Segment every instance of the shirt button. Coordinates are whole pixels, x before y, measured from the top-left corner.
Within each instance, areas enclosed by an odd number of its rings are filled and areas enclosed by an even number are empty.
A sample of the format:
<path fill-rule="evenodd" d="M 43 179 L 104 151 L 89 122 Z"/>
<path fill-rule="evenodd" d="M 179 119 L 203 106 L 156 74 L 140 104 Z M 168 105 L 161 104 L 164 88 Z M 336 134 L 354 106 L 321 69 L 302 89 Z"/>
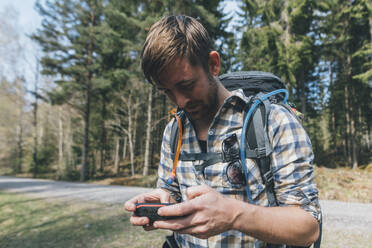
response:
<path fill-rule="evenodd" d="M 212 131 L 211 129 L 208 133 L 209 135 L 213 135 L 214 133 L 213 129 Z"/>

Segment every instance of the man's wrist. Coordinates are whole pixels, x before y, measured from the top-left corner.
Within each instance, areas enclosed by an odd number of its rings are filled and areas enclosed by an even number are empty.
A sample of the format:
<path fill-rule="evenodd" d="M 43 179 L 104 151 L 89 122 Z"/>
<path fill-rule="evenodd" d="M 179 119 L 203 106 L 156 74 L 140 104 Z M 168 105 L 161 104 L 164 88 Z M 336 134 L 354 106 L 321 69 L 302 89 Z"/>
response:
<path fill-rule="evenodd" d="M 235 230 L 248 234 L 252 232 L 255 225 L 255 219 L 256 213 L 258 210 L 257 206 L 241 201 L 233 199 L 232 205 L 233 205 L 232 213 L 234 214 L 232 220 L 232 229 Z"/>

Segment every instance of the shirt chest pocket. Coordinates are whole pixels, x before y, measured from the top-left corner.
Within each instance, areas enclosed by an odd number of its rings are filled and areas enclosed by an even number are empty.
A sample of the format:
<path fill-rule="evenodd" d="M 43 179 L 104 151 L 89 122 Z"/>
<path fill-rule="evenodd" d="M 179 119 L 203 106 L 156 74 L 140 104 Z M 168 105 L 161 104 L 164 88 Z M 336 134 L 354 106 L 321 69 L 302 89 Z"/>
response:
<path fill-rule="evenodd" d="M 237 198 L 241 198 L 244 194 L 245 190 L 245 185 L 244 172 L 238 168 L 231 163 L 223 163 L 221 162 L 214 164 L 205 167 L 203 171 L 200 171 L 196 169 L 203 161 L 194 161 L 192 162 L 181 162 L 177 168 L 177 176 L 181 192 L 184 199 L 186 196 L 186 192 L 187 188 L 198 185 L 205 184 L 209 186 L 219 192 L 225 195 L 233 196 Z"/>
<path fill-rule="evenodd" d="M 220 192 L 226 194 L 241 192 L 243 192 L 246 184 L 245 176 L 240 163 L 237 160 L 236 162 L 222 163 L 224 162 L 217 163 L 204 168 L 203 174 L 202 176 L 206 184 Z"/>
<path fill-rule="evenodd" d="M 240 199 L 244 199 L 246 195 L 247 178 L 246 178 L 240 160 L 235 162 L 223 163 L 218 163 L 209 166 L 204 169 L 204 175 L 203 177 L 206 184 L 223 194 L 232 197 Z M 260 177 L 259 170 L 255 163 L 251 159 L 245 162 L 248 166 L 248 183 L 249 189 L 252 195 L 252 198 L 258 201 L 260 197 L 264 191 L 264 186 Z"/>
<path fill-rule="evenodd" d="M 186 191 L 188 187 L 204 184 L 227 196 L 242 200 L 246 197 L 246 180 L 241 163 L 227 162 L 219 162 L 205 167 L 203 171 L 199 171 L 195 168 L 204 162 L 202 161 L 186 162 L 182 161 L 177 168 L 177 176 L 181 193 L 184 200 L 186 199 Z M 247 162 L 250 176 L 248 178 L 248 184 L 254 199 L 264 190 L 263 186 L 257 176 L 255 172 L 251 167 L 255 168 L 254 161 Z"/>

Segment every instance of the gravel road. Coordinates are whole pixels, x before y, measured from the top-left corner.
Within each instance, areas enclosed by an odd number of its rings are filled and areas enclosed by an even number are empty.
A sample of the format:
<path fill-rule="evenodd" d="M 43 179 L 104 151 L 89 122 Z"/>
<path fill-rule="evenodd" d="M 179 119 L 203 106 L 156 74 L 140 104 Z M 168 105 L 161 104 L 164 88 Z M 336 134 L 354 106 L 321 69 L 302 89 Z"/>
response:
<path fill-rule="evenodd" d="M 62 182 L 57 181 L 8 177 L 0 176 L 0 190 L 25 194 L 43 198 L 58 198 L 75 199 L 87 201 L 94 201 L 106 203 L 120 204 L 138 194 L 149 191 L 149 188 L 99 185 L 93 184 Z M 324 224 L 323 227 L 323 243 L 322 247 L 372 247 L 372 203 L 368 204 L 360 203 L 352 203 L 324 200 L 320 202 L 322 207 Z"/>
<path fill-rule="evenodd" d="M 94 201 L 106 203 L 123 203 L 127 200 L 136 195 L 151 190 L 148 188 L 115 186 L 81 183 L 77 183 L 57 181 L 25 178 L 20 178 L 0 176 L 0 190 L 3 190 L 11 192 L 26 194 L 43 198 L 69 198 L 90 201 Z"/>

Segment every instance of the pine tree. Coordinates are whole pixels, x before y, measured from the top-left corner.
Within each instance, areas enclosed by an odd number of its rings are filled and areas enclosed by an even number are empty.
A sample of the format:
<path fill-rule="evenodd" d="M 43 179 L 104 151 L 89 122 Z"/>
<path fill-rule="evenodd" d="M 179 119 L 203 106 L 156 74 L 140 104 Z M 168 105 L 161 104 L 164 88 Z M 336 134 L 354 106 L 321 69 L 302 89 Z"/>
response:
<path fill-rule="evenodd" d="M 369 112 L 371 108 L 369 101 L 365 101 L 370 97 L 371 90 L 366 84 L 370 68 L 370 54 L 366 53 L 371 43 L 370 4 L 368 1 L 348 1 L 326 0 L 319 2 L 319 9 L 324 13 L 321 20 L 322 39 L 324 55 L 323 59 L 329 62 L 330 66 L 331 83 L 331 95 L 329 103 L 333 133 L 333 139 L 336 146 L 342 146 L 347 163 L 350 167 L 357 168 L 360 155 L 360 149 L 361 143 L 357 140 L 361 140 L 363 130 L 367 131 L 367 139 L 369 139 L 368 128 L 371 118 L 364 114 Z M 338 140 L 336 138 L 338 133 L 343 138 Z"/>
<path fill-rule="evenodd" d="M 55 82 L 58 86 L 52 95 L 61 102 L 68 102 L 81 111 L 84 121 L 82 162 L 80 180 L 83 181 L 87 179 L 89 170 L 89 141 L 91 104 L 92 98 L 96 85 L 96 79 L 99 72 L 99 55 L 97 52 L 97 40 L 100 34 L 98 28 L 103 19 L 103 0 L 56 0 L 52 2 L 47 1 L 45 7 L 38 2 L 36 7 L 43 19 L 42 26 L 32 37 L 42 48 L 44 55 L 41 60 L 43 68 L 42 73 L 46 75 L 50 75 L 56 78 Z"/>
<path fill-rule="evenodd" d="M 293 0 L 273 1 L 244 1 L 241 7 L 242 11 L 241 15 L 245 20 L 242 25 L 247 27 L 243 34 L 240 46 L 239 58 L 243 65 L 243 69 L 248 70 L 259 70 L 271 72 L 279 76 L 289 84 L 294 90 L 295 100 L 300 106 L 300 111 L 306 114 L 309 109 L 313 109 L 314 102 L 310 102 L 310 98 L 311 94 L 309 85 L 314 79 L 312 76 L 318 61 L 315 46 L 315 39 L 313 35 L 314 1 L 310 0 L 292 1 Z M 314 86 L 310 89 L 315 90 Z"/>

